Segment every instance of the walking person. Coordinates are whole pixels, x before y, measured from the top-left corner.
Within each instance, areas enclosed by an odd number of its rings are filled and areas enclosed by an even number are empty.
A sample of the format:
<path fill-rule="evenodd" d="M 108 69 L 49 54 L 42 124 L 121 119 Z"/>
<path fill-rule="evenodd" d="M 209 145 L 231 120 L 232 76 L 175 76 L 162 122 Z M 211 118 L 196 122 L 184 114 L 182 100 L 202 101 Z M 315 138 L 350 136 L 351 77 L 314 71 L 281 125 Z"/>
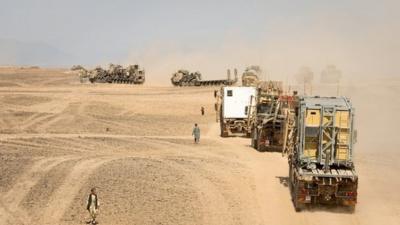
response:
<path fill-rule="evenodd" d="M 89 212 L 91 219 L 90 224 L 97 224 L 96 219 L 97 214 L 98 212 L 99 206 L 99 202 L 98 197 L 96 192 L 96 188 L 93 187 L 88 197 L 87 204 L 87 209 Z"/>
<path fill-rule="evenodd" d="M 203 106 L 201 108 L 201 115 L 204 116 L 205 112 L 205 110 Z"/>
<path fill-rule="evenodd" d="M 200 129 L 197 124 L 197 122 L 194 127 L 192 132 L 192 136 L 194 136 L 194 143 L 198 144 L 200 139 Z"/>

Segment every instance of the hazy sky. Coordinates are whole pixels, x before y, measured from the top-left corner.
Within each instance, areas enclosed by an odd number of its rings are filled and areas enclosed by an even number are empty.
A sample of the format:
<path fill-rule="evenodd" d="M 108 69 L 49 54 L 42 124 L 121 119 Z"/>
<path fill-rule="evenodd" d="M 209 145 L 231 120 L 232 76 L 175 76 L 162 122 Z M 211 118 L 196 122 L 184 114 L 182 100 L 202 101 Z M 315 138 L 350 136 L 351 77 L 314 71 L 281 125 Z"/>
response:
<path fill-rule="evenodd" d="M 17 0 L 10 1 L 0 0 L 0 38 L 17 40 L 23 42 L 39 42 L 53 46 L 73 56 L 76 63 L 91 65 L 106 63 L 110 61 L 125 63 L 137 62 L 149 66 L 165 68 L 167 63 L 170 67 L 186 66 L 211 71 L 233 66 L 244 66 L 248 64 L 262 64 L 277 73 L 291 73 L 300 66 L 307 65 L 319 69 L 329 63 L 333 63 L 354 73 L 363 73 L 362 66 L 371 67 L 373 63 L 375 72 L 383 71 L 384 75 L 396 75 L 400 52 L 400 6 L 399 1 L 304 0 L 282 0 L 272 1 L 264 0 L 228 1 L 152 0 L 143 1 L 125 0 L 102 1 L 98 0 Z M 211 60 L 219 66 L 207 67 Z M 350 60 L 354 60 L 353 65 L 343 65 Z"/>

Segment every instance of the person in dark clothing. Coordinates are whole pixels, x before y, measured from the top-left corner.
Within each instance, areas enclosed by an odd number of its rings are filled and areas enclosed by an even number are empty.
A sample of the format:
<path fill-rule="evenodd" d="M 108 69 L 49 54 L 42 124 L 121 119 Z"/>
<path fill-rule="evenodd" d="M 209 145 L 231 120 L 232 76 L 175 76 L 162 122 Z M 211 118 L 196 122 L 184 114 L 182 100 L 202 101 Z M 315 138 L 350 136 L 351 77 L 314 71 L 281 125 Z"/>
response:
<path fill-rule="evenodd" d="M 91 220 L 89 223 L 93 224 L 97 224 L 96 219 L 97 214 L 98 212 L 99 206 L 99 202 L 96 191 L 96 188 L 92 188 L 91 191 L 91 192 L 88 197 L 87 203 L 87 207 L 86 207 L 90 214 Z"/>

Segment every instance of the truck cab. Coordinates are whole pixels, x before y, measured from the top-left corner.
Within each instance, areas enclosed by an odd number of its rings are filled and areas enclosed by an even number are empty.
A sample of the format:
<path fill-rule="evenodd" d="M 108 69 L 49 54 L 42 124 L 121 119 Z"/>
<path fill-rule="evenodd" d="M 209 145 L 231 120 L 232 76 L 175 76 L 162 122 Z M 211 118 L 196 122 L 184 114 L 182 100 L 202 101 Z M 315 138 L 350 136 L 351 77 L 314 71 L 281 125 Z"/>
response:
<path fill-rule="evenodd" d="M 221 102 L 220 117 L 221 137 L 236 136 L 249 136 L 250 132 L 249 125 L 249 120 L 251 115 L 251 111 L 255 106 L 255 101 L 256 87 L 221 87 L 221 96 L 222 100 Z"/>

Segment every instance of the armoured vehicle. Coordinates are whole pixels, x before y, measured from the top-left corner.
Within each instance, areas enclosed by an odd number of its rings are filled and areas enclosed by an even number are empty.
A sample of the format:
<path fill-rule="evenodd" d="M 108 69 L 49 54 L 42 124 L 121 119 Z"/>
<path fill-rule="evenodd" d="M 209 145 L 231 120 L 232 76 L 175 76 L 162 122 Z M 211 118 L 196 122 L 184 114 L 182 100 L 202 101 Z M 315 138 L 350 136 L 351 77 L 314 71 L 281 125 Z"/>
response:
<path fill-rule="evenodd" d="M 252 86 L 256 87 L 258 85 L 260 77 L 262 72 L 259 66 L 253 66 L 255 65 L 247 67 L 243 73 L 242 78 L 242 86 Z"/>
<path fill-rule="evenodd" d="M 217 80 L 202 80 L 201 73 L 199 72 L 190 73 L 188 70 L 185 70 L 181 69 L 174 73 L 171 78 L 171 83 L 175 86 L 219 86 L 223 85 L 228 86 L 235 84 L 237 81 L 237 71 L 235 68 L 235 79 L 232 80 L 230 76 L 230 70 L 228 70 L 228 77 L 227 79 Z"/>
<path fill-rule="evenodd" d="M 76 70 L 74 70 L 78 72 L 78 75 L 81 83 L 85 83 L 89 81 L 89 74 L 87 70 L 83 68 L 82 69 Z"/>
<path fill-rule="evenodd" d="M 293 102 L 296 96 L 283 95 L 283 86 L 281 81 L 268 81 L 259 83 L 257 89 L 257 93 L 255 97 L 255 106 L 252 110 L 252 114 L 250 122 L 251 132 L 251 146 L 260 151 L 268 150 L 269 151 L 283 151 L 287 129 L 287 116 L 293 108 Z"/>
<path fill-rule="evenodd" d="M 357 199 L 358 176 L 355 170 L 353 159 L 353 144 L 355 143 L 354 116 L 354 110 L 349 99 L 342 97 L 303 97 L 298 100 L 295 112 L 287 118 L 293 125 L 287 134 L 287 142 L 285 146 L 285 150 L 288 154 L 289 170 L 289 181 L 292 198 L 296 211 L 300 210 L 308 204 L 322 203 L 331 204 L 340 204 L 348 206 L 354 209 Z"/>
<path fill-rule="evenodd" d="M 331 84 L 335 84 L 339 83 L 341 76 L 341 71 L 337 69 L 335 65 L 329 65 L 325 68 L 326 69 L 322 71 L 321 76 L 321 83 Z"/>
<path fill-rule="evenodd" d="M 220 116 L 220 123 L 221 137 L 236 136 L 249 136 L 250 132 L 249 125 L 250 113 L 250 108 L 254 107 L 255 103 L 253 100 L 256 93 L 256 87 L 222 87 L 220 93 L 221 93 Z"/>
<path fill-rule="evenodd" d="M 85 70 L 85 68 L 83 66 L 79 65 L 73 65 L 70 70 L 73 71 Z"/>
<path fill-rule="evenodd" d="M 297 85 L 301 86 L 303 86 L 303 95 L 311 95 L 312 93 L 312 86 L 314 75 L 314 74 L 309 67 L 301 67 L 297 73 L 295 74 L 295 78 Z"/>
<path fill-rule="evenodd" d="M 145 81 L 145 73 L 144 69 L 140 69 L 138 65 L 129 65 L 126 69 L 126 76 L 128 80 L 129 81 L 135 84 L 143 84 Z"/>
<path fill-rule="evenodd" d="M 308 85 L 312 83 L 314 76 L 314 74 L 309 67 L 301 67 L 295 76 L 295 79 L 297 84 L 301 84 Z"/>
<path fill-rule="evenodd" d="M 106 70 L 105 70 L 99 66 L 94 69 L 89 71 L 89 81 L 92 83 L 111 83 L 111 78 L 108 74 Z"/>
<path fill-rule="evenodd" d="M 130 65 L 126 68 L 124 68 L 120 65 L 109 64 L 109 70 L 105 70 L 100 67 L 97 67 L 93 70 L 89 72 L 89 80 L 93 83 L 97 82 L 98 83 L 118 83 L 139 84 L 143 84 L 145 81 L 145 72 L 143 69 L 139 69 L 139 65 Z"/>

